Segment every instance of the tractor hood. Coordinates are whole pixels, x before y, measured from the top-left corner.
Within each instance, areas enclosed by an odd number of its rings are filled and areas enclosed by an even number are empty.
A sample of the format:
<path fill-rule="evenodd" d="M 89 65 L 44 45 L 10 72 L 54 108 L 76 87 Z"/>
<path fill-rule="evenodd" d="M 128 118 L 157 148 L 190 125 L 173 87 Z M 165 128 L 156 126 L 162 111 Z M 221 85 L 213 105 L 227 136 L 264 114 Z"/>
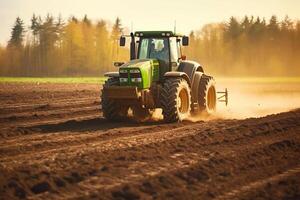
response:
<path fill-rule="evenodd" d="M 126 67 L 135 68 L 146 68 L 151 66 L 151 61 L 154 59 L 134 59 L 136 60 L 132 60 L 122 65 L 121 68 L 128 68 Z"/>
<path fill-rule="evenodd" d="M 157 81 L 159 77 L 159 64 L 157 60 L 155 59 L 137 59 L 129 61 L 129 62 L 122 65 L 119 70 L 120 76 L 120 78 L 126 78 L 121 80 L 121 85 L 136 86 L 137 86 L 142 89 L 145 88 L 150 88 L 151 84 L 153 81 Z M 141 80 L 140 81 L 136 79 L 137 78 L 141 78 Z M 127 77 L 127 82 L 126 80 Z"/>

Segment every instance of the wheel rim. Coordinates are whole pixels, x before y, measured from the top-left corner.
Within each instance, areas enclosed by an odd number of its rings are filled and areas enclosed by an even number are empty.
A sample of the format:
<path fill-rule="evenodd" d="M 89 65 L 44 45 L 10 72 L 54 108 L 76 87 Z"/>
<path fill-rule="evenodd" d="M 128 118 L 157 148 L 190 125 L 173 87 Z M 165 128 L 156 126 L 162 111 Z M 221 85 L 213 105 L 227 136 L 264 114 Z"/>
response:
<path fill-rule="evenodd" d="M 188 92 L 184 87 L 179 93 L 178 104 L 178 108 L 180 113 L 184 113 L 188 112 L 189 108 L 189 97 Z"/>
<path fill-rule="evenodd" d="M 207 98 L 207 106 L 209 110 L 214 110 L 215 108 L 216 102 L 216 98 L 215 89 L 214 87 L 210 87 L 208 91 Z"/>

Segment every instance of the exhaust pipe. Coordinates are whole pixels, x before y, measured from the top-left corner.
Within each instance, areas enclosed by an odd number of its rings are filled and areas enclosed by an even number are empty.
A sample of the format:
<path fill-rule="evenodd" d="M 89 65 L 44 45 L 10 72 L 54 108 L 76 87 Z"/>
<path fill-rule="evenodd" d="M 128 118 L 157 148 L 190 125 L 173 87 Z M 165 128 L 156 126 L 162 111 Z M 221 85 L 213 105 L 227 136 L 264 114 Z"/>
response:
<path fill-rule="evenodd" d="M 135 39 L 134 35 L 131 31 L 130 35 L 131 39 L 130 48 L 130 60 L 132 60 L 136 59 L 136 52 Z"/>

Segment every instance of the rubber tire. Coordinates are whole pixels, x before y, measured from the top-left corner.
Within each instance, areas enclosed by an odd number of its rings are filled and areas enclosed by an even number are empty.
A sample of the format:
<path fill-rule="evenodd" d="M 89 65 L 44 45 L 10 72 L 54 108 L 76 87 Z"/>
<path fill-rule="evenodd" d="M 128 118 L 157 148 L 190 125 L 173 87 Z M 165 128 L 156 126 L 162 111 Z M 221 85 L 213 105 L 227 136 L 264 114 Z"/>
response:
<path fill-rule="evenodd" d="M 190 115 L 191 109 L 191 92 L 190 87 L 185 79 L 181 78 L 169 78 L 168 80 L 167 78 L 162 88 L 161 97 L 161 104 L 163 112 L 162 113 L 164 117 L 164 121 L 168 123 L 181 121 L 185 119 Z M 187 90 L 188 98 L 188 107 L 187 112 L 183 113 L 182 114 L 179 110 L 179 104 L 178 102 L 179 94 L 182 89 L 186 89 Z"/>
<path fill-rule="evenodd" d="M 203 74 L 200 81 L 199 85 L 198 98 L 198 111 L 202 114 L 211 114 L 215 112 L 216 110 L 217 97 L 216 93 L 215 82 L 213 78 L 214 77 L 208 76 Z M 210 94 L 208 93 L 211 92 Z"/>
<path fill-rule="evenodd" d="M 119 104 L 114 100 L 107 98 L 105 94 L 105 92 L 102 88 L 101 96 L 101 100 L 103 116 L 108 120 L 113 121 L 118 121 L 122 120 L 127 117 L 128 111 L 128 106 L 121 105 Z M 114 78 L 110 78 L 104 83 L 103 88 L 107 88 L 111 86 L 118 86 L 119 84 L 119 80 L 120 79 L 112 77 Z"/>

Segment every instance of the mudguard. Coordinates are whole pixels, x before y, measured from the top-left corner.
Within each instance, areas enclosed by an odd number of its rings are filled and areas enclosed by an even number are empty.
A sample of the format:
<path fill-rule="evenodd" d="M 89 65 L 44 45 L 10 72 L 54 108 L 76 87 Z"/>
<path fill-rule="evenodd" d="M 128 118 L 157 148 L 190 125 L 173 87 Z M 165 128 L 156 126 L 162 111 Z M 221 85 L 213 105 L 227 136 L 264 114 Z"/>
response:
<path fill-rule="evenodd" d="M 194 81 L 194 79 L 195 72 L 200 72 L 204 73 L 202 66 L 198 63 L 193 61 L 184 61 L 180 62 L 180 63 L 178 67 L 178 70 L 177 71 L 186 73 L 191 81 L 192 85 Z"/>
<path fill-rule="evenodd" d="M 119 76 L 119 72 L 108 72 L 103 75 L 106 77 L 114 77 L 118 78 Z"/>
<path fill-rule="evenodd" d="M 192 101 L 193 103 L 197 103 L 198 101 L 199 86 L 201 78 L 203 74 L 202 72 L 195 72 L 194 76 L 194 80 L 191 88 L 192 94 Z"/>
<path fill-rule="evenodd" d="M 164 77 L 180 77 L 184 78 L 188 83 L 190 87 L 191 85 L 191 81 L 187 74 L 184 72 L 174 71 L 170 71 L 172 72 L 166 72 L 164 75 Z"/>

